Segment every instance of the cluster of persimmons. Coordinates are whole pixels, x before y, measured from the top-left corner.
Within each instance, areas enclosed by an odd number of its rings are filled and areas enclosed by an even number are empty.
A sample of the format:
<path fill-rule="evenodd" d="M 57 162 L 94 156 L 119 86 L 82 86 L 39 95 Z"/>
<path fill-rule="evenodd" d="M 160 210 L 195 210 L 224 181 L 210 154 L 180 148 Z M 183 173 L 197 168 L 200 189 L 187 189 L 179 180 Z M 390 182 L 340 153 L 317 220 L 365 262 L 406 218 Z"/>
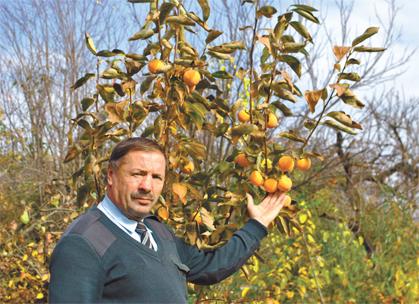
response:
<path fill-rule="evenodd" d="M 306 171 L 310 169 L 311 165 L 311 161 L 310 158 L 306 157 L 296 159 L 292 156 L 288 155 L 284 155 L 279 158 L 277 165 L 282 173 L 278 178 L 269 177 L 265 179 L 263 175 L 259 170 L 255 170 L 250 173 L 249 178 L 250 183 L 258 187 L 263 187 L 264 190 L 269 193 L 273 193 L 277 191 L 286 192 L 290 191 L 292 187 L 292 179 L 286 174 L 290 174 L 294 169 L 294 167 L 302 171 Z M 249 167 L 251 164 L 248 158 L 245 153 L 239 153 L 235 158 L 235 163 L 244 168 Z M 284 204 L 286 208 L 291 202 L 291 198 L 287 194 Z"/>

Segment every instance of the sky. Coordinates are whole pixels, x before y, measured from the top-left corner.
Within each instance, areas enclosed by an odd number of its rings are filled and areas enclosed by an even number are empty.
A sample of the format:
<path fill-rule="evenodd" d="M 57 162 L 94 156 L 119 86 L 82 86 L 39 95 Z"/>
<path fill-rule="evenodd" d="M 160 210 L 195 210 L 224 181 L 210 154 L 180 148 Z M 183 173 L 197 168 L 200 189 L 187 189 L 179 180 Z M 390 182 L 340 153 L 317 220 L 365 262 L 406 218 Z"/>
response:
<path fill-rule="evenodd" d="M 388 50 L 395 57 L 400 56 L 405 50 L 409 51 L 418 50 L 411 58 L 410 63 L 406 67 L 406 72 L 392 81 L 386 84 L 386 88 L 393 86 L 402 91 L 407 98 L 412 97 L 419 97 L 419 85 L 418 81 L 419 77 L 419 22 L 418 18 L 419 6 L 419 0 L 395 0 L 394 3 L 398 10 L 394 25 L 396 32 L 400 32 L 400 37 L 396 43 Z M 388 10 L 388 5 L 389 1 L 383 0 L 372 0 L 364 1 L 356 0 L 353 11 L 353 18 L 354 24 L 358 27 L 357 31 L 361 33 L 365 27 L 372 26 L 381 26 L 378 22 L 377 14 L 384 21 L 389 21 Z M 373 41 L 380 42 L 380 32 L 379 32 Z M 329 0 L 326 2 L 334 2 L 333 0 Z M 347 2 L 347 0 L 342 1 Z"/>
<path fill-rule="evenodd" d="M 397 9 L 397 13 L 393 28 L 400 36 L 397 41 L 386 51 L 395 58 L 400 58 L 405 51 L 410 52 L 417 50 L 411 57 L 408 64 L 404 67 L 405 73 L 384 85 L 385 90 L 393 87 L 404 94 L 408 100 L 411 97 L 419 97 L 419 22 L 418 18 L 419 6 L 419 0 L 393 0 Z M 367 28 L 371 26 L 380 26 L 380 32 L 371 38 L 373 46 L 379 46 L 384 36 L 383 32 L 384 28 L 380 23 L 378 17 L 388 26 L 390 18 L 389 15 L 389 3 L 392 1 L 384 0 L 354 0 L 353 13 L 349 22 L 351 24 L 352 36 L 356 36 L 360 34 Z M 333 17 L 337 11 L 336 7 L 335 2 L 341 1 L 345 4 L 350 3 L 351 0 L 327 0 L 323 2 L 328 8 L 328 17 L 327 22 L 332 28 L 337 22 L 337 18 Z M 310 1 L 314 3 L 319 1 Z"/>

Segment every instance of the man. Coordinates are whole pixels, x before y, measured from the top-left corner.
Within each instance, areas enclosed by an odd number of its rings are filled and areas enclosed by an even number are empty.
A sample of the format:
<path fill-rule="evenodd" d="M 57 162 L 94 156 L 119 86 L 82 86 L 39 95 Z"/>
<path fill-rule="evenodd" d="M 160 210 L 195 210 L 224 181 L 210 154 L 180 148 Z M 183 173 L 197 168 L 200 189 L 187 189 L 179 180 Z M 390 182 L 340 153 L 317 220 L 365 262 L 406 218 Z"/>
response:
<path fill-rule="evenodd" d="M 50 302 L 94 303 L 101 302 L 172 303 L 187 303 L 186 285 L 187 281 L 197 284 L 213 284 L 219 282 L 239 269 L 259 246 L 260 240 L 268 233 L 266 228 L 278 214 L 283 204 L 284 195 L 277 193 L 268 196 L 258 205 L 254 205 L 252 197 L 248 194 L 248 210 L 250 219 L 224 246 L 212 251 L 201 251 L 176 237 L 170 229 L 149 213 L 162 192 L 165 178 L 166 160 L 163 152 L 156 142 L 143 138 L 132 138 L 120 142 L 114 149 L 110 157 L 107 178 L 107 194 L 103 201 L 73 222 L 63 235 L 53 252 L 50 266 L 51 278 L 49 288 Z"/>

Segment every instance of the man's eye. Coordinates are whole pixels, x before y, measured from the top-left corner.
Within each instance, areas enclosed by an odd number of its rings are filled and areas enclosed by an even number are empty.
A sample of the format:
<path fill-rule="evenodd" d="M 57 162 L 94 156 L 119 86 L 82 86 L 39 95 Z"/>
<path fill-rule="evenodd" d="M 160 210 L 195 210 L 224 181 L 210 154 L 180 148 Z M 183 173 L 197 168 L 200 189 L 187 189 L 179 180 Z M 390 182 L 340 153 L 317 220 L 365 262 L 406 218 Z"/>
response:
<path fill-rule="evenodd" d="M 154 179 L 162 180 L 162 177 L 160 176 L 153 176 Z"/>

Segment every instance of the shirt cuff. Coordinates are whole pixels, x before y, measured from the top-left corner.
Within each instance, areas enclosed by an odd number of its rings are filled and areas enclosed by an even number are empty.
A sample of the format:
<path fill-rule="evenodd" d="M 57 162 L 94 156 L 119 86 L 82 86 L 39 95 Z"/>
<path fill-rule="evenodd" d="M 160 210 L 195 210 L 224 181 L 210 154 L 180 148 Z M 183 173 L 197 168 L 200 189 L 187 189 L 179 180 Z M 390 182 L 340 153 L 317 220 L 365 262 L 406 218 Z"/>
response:
<path fill-rule="evenodd" d="M 259 240 L 263 239 L 268 233 L 268 231 L 266 227 L 258 221 L 254 219 L 249 219 L 247 223 L 243 226 L 242 230 L 244 230 L 248 232 L 252 235 L 253 235 Z"/>

